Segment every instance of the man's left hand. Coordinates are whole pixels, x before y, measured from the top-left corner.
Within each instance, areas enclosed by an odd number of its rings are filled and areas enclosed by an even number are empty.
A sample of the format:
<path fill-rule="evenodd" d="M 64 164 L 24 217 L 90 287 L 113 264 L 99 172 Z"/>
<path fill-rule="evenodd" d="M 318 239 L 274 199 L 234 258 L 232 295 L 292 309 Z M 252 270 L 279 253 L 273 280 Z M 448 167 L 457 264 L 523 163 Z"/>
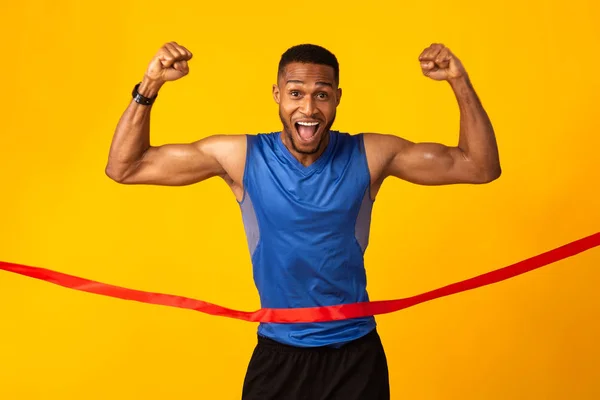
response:
<path fill-rule="evenodd" d="M 431 45 L 423 51 L 419 57 L 421 68 L 424 75 L 436 81 L 447 80 L 449 81 L 458 79 L 468 76 L 460 60 L 446 47 L 442 44 L 435 43 Z"/>

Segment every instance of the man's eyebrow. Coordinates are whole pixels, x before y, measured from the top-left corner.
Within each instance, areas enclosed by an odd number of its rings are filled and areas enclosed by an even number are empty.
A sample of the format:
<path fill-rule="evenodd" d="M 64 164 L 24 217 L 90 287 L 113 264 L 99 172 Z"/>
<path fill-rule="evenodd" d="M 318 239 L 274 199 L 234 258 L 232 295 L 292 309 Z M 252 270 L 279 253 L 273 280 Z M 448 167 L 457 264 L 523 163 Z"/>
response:
<path fill-rule="evenodd" d="M 333 85 L 329 82 L 322 81 L 318 81 L 317 83 L 316 81 L 316 85 L 321 86 L 328 86 L 333 88 Z M 304 84 L 304 82 L 300 80 L 289 80 L 286 82 L 287 84 L 291 83 Z"/>

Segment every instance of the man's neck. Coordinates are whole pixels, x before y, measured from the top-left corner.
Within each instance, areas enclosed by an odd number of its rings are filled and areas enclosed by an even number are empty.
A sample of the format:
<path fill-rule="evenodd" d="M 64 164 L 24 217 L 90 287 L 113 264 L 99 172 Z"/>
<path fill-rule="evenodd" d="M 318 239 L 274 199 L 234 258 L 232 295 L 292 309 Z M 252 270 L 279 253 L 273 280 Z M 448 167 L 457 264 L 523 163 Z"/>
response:
<path fill-rule="evenodd" d="M 292 156 L 298 160 L 303 166 L 307 167 L 316 162 L 326 149 L 329 143 L 330 137 L 330 131 L 324 132 L 322 141 L 318 150 L 316 153 L 308 154 L 297 151 L 294 147 L 285 131 L 283 131 L 281 136 L 281 140 Z"/>

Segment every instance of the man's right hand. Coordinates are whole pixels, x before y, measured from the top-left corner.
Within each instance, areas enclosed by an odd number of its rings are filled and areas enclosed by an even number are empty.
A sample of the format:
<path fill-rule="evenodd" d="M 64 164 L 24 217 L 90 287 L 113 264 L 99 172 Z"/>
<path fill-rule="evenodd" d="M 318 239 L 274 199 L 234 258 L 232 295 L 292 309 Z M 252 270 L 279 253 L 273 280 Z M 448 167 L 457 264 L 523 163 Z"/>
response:
<path fill-rule="evenodd" d="M 144 78 L 156 85 L 160 86 L 166 82 L 170 81 L 174 81 L 187 75 L 189 71 L 188 61 L 193 57 L 192 53 L 184 47 L 174 42 L 169 42 L 162 46 L 150 62 Z"/>

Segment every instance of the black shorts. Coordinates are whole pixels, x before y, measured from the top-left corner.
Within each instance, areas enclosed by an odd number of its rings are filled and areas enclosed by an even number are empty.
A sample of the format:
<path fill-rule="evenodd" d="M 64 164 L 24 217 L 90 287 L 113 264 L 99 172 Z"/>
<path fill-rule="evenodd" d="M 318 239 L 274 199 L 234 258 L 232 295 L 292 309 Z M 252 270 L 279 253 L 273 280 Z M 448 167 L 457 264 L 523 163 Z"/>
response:
<path fill-rule="evenodd" d="M 259 336 L 257 345 L 250 360 L 243 387 L 242 400 L 390 400 L 390 395 L 387 359 L 378 333 L 375 329 L 368 334 L 338 349 L 329 347 L 309 348 L 299 348 L 281 344 L 270 339 Z"/>

